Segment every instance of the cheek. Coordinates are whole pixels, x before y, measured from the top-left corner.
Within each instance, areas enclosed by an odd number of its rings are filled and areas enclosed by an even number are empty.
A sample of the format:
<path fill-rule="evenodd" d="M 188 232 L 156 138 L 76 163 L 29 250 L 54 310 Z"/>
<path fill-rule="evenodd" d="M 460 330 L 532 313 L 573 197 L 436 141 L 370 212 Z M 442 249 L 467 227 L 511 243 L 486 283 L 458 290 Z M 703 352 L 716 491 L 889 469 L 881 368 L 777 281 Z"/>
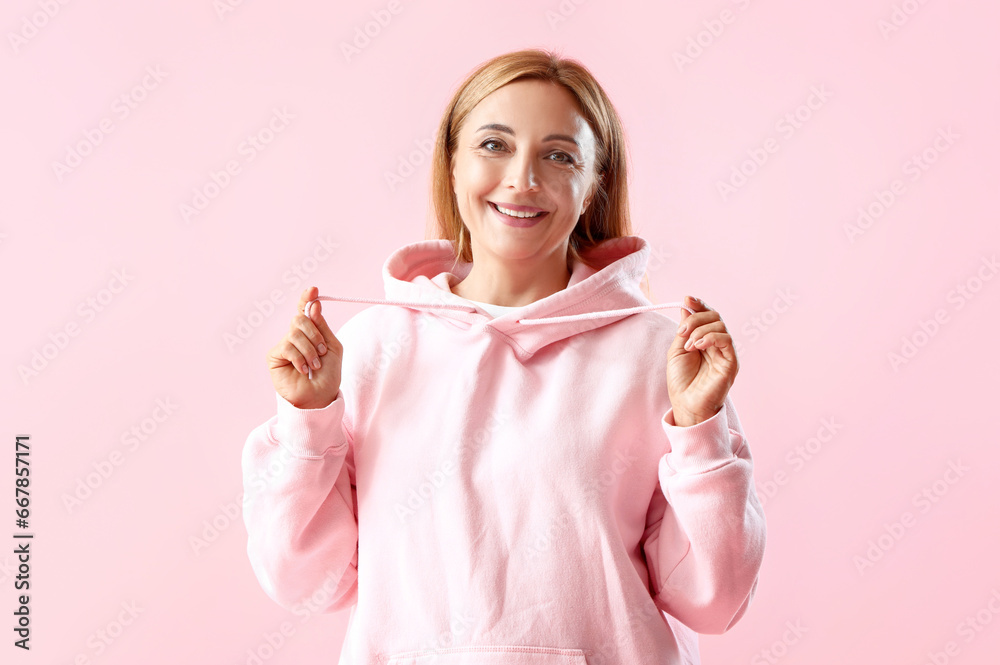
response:
<path fill-rule="evenodd" d="M 503 167 L 499 161 L 487 160 L 474 160 L 469 166 L 469 180 L 473 187 L 484 188 L 493 188 L 503 179 L 504 173 Z"/>
<path fill-rule="evenodd" d="M 469 198 L 479 197 L 495 189 L 503 174 L 495 165 L 478 161 L 466 164 L 460 180 L 456 186 L 462 189 Z"/>
<path fill-rule="evenodd" d="M 583 183 L 580 178 L 575 177 L 571 174 L 562 174 L 562 177 L 553 179 L 552 186 L 553 195 L 559 199 L 563 206 L 570 206 L 575 202 L 582 199 L 585 193 L 585 188 Z"/>

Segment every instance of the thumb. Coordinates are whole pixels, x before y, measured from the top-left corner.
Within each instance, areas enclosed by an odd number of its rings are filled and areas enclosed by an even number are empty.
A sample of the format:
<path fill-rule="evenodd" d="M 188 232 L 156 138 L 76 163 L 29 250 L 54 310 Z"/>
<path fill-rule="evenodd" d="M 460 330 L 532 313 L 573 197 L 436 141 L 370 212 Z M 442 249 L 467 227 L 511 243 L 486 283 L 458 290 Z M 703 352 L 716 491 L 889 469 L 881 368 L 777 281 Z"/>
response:
<path fill-rule="evenodd" d="M 310 306 L 307 304 L 306 308 L 309 317 L 317 327 L 322 335 L 328 348 L 334 343 L 335 336 L 322 313 L 321 301 L 317 300 Z"/>
<path fill-rule="evenodd" d="M 693 313 L 688 311 L 689 308 L 694 311 L 698 311 L 698 299 L 690 295 L 685 295 L 684 302 L 685 307 L 680 309 L 681 313 L 680 322 L 683 323 L 685 319 Z"/>

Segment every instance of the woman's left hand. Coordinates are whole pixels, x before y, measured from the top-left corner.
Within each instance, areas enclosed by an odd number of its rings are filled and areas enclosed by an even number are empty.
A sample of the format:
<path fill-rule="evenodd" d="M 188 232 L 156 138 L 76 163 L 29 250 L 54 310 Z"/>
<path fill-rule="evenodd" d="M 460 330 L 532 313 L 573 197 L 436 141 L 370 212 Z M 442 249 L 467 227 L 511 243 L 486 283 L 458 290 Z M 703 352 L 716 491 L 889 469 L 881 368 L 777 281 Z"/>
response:
<path fill-rule="evenodd" d="M 684 304 L 695 313 L 682 312 L 678 332 L 668 352 L 667 386 L 675 423 L 679 426 L 691 426 L 708 419 L 714 415 L 723 407 L 725 398 L 735 379 L 739 366 L 732 339 L 718 313 L 700 300 L 691 296 L 686 296 Z"/>

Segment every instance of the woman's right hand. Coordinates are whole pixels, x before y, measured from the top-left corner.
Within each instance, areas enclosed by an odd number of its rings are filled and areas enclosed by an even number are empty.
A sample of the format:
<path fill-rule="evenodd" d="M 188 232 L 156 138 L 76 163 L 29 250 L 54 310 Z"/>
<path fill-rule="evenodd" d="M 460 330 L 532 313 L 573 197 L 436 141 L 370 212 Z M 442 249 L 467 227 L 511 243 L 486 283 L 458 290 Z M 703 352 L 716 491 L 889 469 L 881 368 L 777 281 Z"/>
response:
<path fill-rule="evenodd" d="M 321 313 L 321 300 L 314 303 L 310 309 L 311 319 L 305 315 L 305 305 L 318 297 L 318 287 L 308 287 L 302 294 L 298 303 L 298 312 L 292 320 L 289 332 L 267 354 L 267 361 L 274 388 L 282 397 L 297 408 L 306 409 L 324 408 L 336 399 L 340 387 L 343 351 L 342 345 L 332 332 Z M 311 381 L 307 362 L 313 365 Z"/>

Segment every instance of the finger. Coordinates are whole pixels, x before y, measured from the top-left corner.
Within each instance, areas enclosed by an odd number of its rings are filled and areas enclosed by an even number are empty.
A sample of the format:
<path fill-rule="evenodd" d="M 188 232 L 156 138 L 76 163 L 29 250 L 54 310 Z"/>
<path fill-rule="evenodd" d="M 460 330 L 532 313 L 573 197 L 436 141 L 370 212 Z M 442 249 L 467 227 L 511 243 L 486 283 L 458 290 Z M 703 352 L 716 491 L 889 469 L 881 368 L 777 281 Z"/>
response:
<path fill-rule="evenodd" d="M 685 350 L 689 350 L 696 345 L 707 336 L 715 332 L 725 332 L 725 324 L 720 320 L 717 320 L 698 326 L 690 333 L 684 346 Z M 698 348 L 705 348 L 705 344 L 701 344 Z"/>
<path fill-rule="evenodd" d="M 691 296 L 685 296 L 683 303 L 685 307 L 681 309 L 680 319 L 681 329 L 686 330 L 683 326 L 688 317 L 692 316 L 694 312 L 698 311 L 693 305 Z M 687 330 L 690 330 L 688 326 Z"/>
<path fill-rule="evenodd" d="M 322 313 L 315 313 L 313 319 L 313 323 L 322 337 L 322 342 L 326 348 L 321 351 L 321 355 L 324 355 L 329 349 L 333 349 L 339 353 L 342 352 L 342 345 L 335 335 Z"/>
<path fill-rule="evenodd" d="M 309 370 L 305 356 L 299 350 L 296 346 L 286 339 L 283 345 L 280 353 L 280 357 L 284 358 L 298 371 L 308 377 Z"/>
<path fill-rule="evenodd" d="M 715 311 L 702 300 L 696 297 L 689 295 L 687 295 L 685 299 L 685 304 L 696 312 L 703 311 Z"/>
<path fill-rule="evenodd" d="M 321 314 L 322 308 L 322 302 L 317 296 L 306 303 L 303 311 L 303 315 L 312 320 L 314 320 Z"/>
<path fill-rule="evenodd" d="M 304 290 L 297 305 L 298 312 L 305 313 L 305 307 L 308 302 L 317 298 L 318 294 L 318 288 L 314 286 L 310 286 Z M 318 310 L 319 303 L 317 303 L 310 309 L 314 311 Z"/>
<path fill-rule="evenodd" d="M 712 361 L 719 361 L 720 357 L 733 365 L 735 371 L 738 371 L 739 364 L 736 354 L 735 347 L 732 342 L 732 338 L 727 333 L 728 339 L 724 340 L 717 340 L 715 343 L 708 345 L 703 349 L 694 349 L 697 350 L 702 350 L 709 356 Z"/>
<path fill-rule="evenodd" d="M 313 369 L 318 369 L 321 367 L 319 346 L 323 343 L 315 326 L 310 323 L 308 325 L 312 327 L 312 331 L 309 335 L 301 328 L 294 329 L 288 334 L 287 338 L 305 359 Z M 320 341 L 313 341 L 318 338 Z"/>
<path fill-rule="evenodd" d="M 722 354 L 727 358 L 731 360 L 735 359 L 735 354 L 732 347 L 732 338 L 728 333 L 720 332 L 711 332 L 704 336 L 693 345 L 692 350 L 710 351 L 714 349 Z"/>
<path fill-rule="evenodd" d="M 295 316 L 290 327 L 290 333 L 299 331 L 306 336 L 320 355 L 325 354 L 328 341 L 322 332 L 322 328 L 318 321 L 322 316 L 314 314 L 312 319 L 301 313 Z M 325 348 L 320 349 L 321 345 Z"/>
<path fill-rule="evenodd" d="M 683 336 L 691 333 L 701 326 L 720 320 L 719 313 L 713 310 L 701 311 L 694 314 L 689 314 L 683 319 L 677 330 L 677 334 Z"/>
<path fill-rule="evenodd" d="M 312 319 L 300 313 L 293 320 L 292 327 L 302 330 L 312 342 L 320 355 L 325 355 L 331 348 L 338 352 L 342 351 L 341 345 L 326 321 L 321 312 L 317 312 L 315 305 L 312 309 Z"/>

